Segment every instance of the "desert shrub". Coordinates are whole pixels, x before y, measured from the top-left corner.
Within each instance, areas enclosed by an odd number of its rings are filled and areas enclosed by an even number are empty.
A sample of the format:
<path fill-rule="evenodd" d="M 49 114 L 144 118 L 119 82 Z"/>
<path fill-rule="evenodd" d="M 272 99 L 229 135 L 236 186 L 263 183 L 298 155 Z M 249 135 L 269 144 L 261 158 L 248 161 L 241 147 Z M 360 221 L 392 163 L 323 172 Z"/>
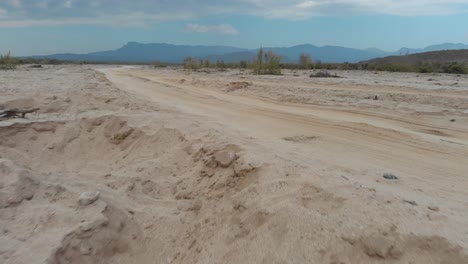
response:
<path fill-rule="evenodd" d="M 432 65 L 428 64 L 429 63 L 423 63 L 425 64 L 421 64 L 417 65 L 417 71 L 420 73 L 430 73 L 434 71 Z"/>
<path fill-rule="evenodd" d="M 334 63 L 326 63 L 328 64 L 324 64 L 324 69 L 330 70 L 334 70 L 338 69 L 338 64 Z"/>
<path fill-rule="evenodd" d="M 374 70 L 380 71 L 399 72 L 414 72 L 415 70 L 413 66 L 412 65 L 402 64 L 383 64 L 379 65 L 376 65 Z"/>
<path fill-rule="evenodd" d="M 299 57 L 299 65 L 300 65 L 302 69 L 310 69 L 312 64 L 312 59 L 310 55 L 306 53 L 301 53 Z"/>
<path fill-rule="evenodd" d="M 263 53 L 263 48 L 260 48 L 257 53 L 255 60 L 252 62 L 252 66 L 254 74 L 263 74 L 263 57 L 264 51 Z"/>
<path fill-rule="evenodd" d="M 244 69 L 248 67 L 248 65 L 247 61 L 241 60 L 239 63 L 239 67 L 241 68 L 245 68 Z"/>
<path fill-rule="evenodd" d="M 205 59 L 203 64 L 205 68 L 207 68 L 211 67 L 211 63 L 209 59 Z"/>
<path fill-rule="evenodd" d="M 314 67 L 312 68 L 317 69 L 322 69 L 323 66 L 321 60 L 318 60 L 314 65 Z"/>
<path fill-rule="evenodd" d="M 264 63 L 265 70 L 265 74 L 280 75 L 281 73 L 280 60 L 281 60 L 280 56 L 274 53 L 270 50 L 265 54 L 265 65 Z"/>
<path fill-rule="evenodd" d="M 153 66 L 156 68 L 163 68 L 167 67 L 167 65 L 159 61 L 155 61 L 154 63 L 153 61 Z"/>
<path fill-rule="evenodd" d="M 464 74 L 468 73 L 468 71 L 463 64 L 456 63 L 452 63 L 444 67 L 444 71 L 445 73 L 458 74 Z"/>
<path fill-rule="evenodd" d="M 196 60 L 191 57 L 188 57 L 184 59 L 184 69 L 190 70 L 194 70 L 198 69 L 198 65 Z"/>
<path fill-rule="evenodd" d="M 0 69 L 2 70 L 6 70 L 15 69 L 18 63 L 17 59 L 12 56 L 10 52 L 8 52 L 8 53 L 4 55 L 0 55 Z"/>
<path fill-rule="evenodd" d="M 310 76 L 308 77 L 315 78 L 343 78 L 335 74 L 333 74 L 333 75 L 326 71 L 321 71 L 319 72 L 318 72 L 314 74 L 310 74 Z"/>
<path fill-rule="evenodd" d="M 217 60 L 216 65 L 217 68 L 225 68 L 226 66 L 225 62 L 222 60 Z"/>
<path fill-rule="evenodd" d="M 257 53 L 256 59 L 253 61 L 252 66 L 254 74 L 261 74 L 280 75 L 281 73 L 281 68 L 280 63 L 281 59 L 279 55 L 275 54 L 272 50 L 267 51 L 269 52 L 264 52 L 262 47 L 261 47 Z"/>

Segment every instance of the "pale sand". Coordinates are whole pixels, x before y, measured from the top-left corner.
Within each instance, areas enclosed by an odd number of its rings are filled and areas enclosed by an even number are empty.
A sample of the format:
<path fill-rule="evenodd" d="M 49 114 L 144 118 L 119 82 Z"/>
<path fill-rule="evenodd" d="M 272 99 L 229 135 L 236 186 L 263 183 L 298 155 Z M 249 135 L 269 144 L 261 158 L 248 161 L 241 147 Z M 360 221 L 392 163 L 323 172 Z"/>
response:
<path fill-rule="evenodd" d="M 255 76 L 240 70 L 196 72 L 188 73 L 180 69 L 120 68 L 100 66 L 48 66 L 43 69 L 22 68 L 14 71 L 0 72 L 0 105 L 7 107 L 41 107 L 40 111 L 23 119 L 0 120 L 0 263 L 336 263 L 468 263 L 468 77 L 453 75 L 421 75 L 410 73 L 336 72 L 342 79 L 315 79 L 307 77 L 312 71 L 286 71 L 284 76 Z M 80 193 L 99 191 L 99 200 L 87 206 L 79 205 Z M 385 180 L 383 173 L 397 174 L 399 180 Z"/>

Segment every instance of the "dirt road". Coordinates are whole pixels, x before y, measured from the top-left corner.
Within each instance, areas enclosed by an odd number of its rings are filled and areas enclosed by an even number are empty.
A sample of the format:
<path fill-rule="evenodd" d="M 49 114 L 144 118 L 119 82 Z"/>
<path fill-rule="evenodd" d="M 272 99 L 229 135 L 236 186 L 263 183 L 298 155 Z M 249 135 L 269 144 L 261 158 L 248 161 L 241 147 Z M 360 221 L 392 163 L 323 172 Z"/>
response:
<path fill-rule="evenodd" d="M 311 157 L 325 163 L 336 164 L 338 160 L 341 166 L 361 171 L 372 170 L 373 172 L 384 171 L 405 175 L 405 188 L 415 189 L 422 188 L 434 188 L 448 196 L 468 195 L 468 179 L 466 175 L 468 171 L 468 121 L 453 124 L 442 123 L 440 115 L 428 114 L 411 115 L 399 112 L 378 111 L 353 107 L 337 107 L 319 106 L 282 102 L 251 96 L 229 94 L 218 90 L 160 80 L 157 74 L 134 70 L 104 70 L 109 79 L 122 89 L 171 108 L 175 108 L 180 111 L 203 116 L 207 116 L 234 129 L 259 139 L 267 138 L 276 144 L 284 144 L 284 139 L 292 139 L 296 138 L 300 141 L 313 141 L 313 144 L 294 144 L 293 152 L 307 162 Z M 368 181 L 375 181 L 373 174 Z M 425 91 L 419 90 L 421 97 Z M 362 175 L 362 181 L 367 175 Z"/>

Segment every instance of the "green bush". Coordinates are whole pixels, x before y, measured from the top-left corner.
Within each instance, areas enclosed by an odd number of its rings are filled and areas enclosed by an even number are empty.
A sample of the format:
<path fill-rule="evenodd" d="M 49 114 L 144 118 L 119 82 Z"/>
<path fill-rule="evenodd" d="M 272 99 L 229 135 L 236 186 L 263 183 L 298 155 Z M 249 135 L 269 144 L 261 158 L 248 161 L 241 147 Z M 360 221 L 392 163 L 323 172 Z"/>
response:
<path fill-rule="evenodd" d="M 271 50 L 265 53 L 261 47 L 257 53 L 257 58 L 253 61 L 252 66 L 254 74 L 262 74 L 277 75 L 281 75 L 281 68 L 280 63 L 281 59 L 279 55 L 276 54 Z"/>
<path fill-rule="evenodd" d="M 458 74 L 464 74 L 468 73 L 468 71 L 463 64 L 456 63 L 452 63 L 445 67 L 444 66 L 444 71 L 445 73 Z"/>
<path fill-rule="evenodd" d="M 15 69 L 18 63 L 17 59 L 12 56 L 10 52 L 8 52 L 8 53 L 4 55 L 0 55 L 0 70 L 8 70 Z"/>
<path fill-rule="evenodd" d="M 421 64 L 417 66 L 417 71 L 420 73 L 432 73 L 434 71 L 432 65 L 431 65 L 427 63 L 423 64 Z"/>
<path fill-rule="evenodd" d="M 413 66 L 405 64 L 383 64 L 381 65 L 376 65 L 375 70 L 380 71 L 401 72 L 414 72 L 415 70 Z"/>

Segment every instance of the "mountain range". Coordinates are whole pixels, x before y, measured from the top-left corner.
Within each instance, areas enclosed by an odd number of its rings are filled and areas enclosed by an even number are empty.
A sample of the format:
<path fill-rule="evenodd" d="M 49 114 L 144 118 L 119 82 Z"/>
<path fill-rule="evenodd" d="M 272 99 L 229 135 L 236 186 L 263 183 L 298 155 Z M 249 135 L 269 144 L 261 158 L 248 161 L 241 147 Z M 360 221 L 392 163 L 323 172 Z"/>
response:
<path fill-rule="evenodd" d="M 144 44 L 136 42 L 130 42 L 120 48 L 115 50 L 96 52 L 85 54 L 56 54 L 44 56 L 31 56 L 34 58 L 42 58 L 75 61 L 127 62 L 151 62 L 158 61 L 166 63 L 181 63 L 187 57 L 192 57 L 198 59 L 209 59 L 213 62 L 220 60 L 227 62 L 251 61 L 255 56 L 258 49 L 248 49 L 225 46 L 201 46 L 179 45 L 160 43 L 156 43 Z M 397 51 L 389 52 L 374 48 L 364 49 L 356 49 L 337 46 L 326 46 L 320 47 L 309 44 L 300 45 L 289 47 L 265 47 L 264 50 L 271 50 L 281 56 L 282 62 L 289 63 L 297 62 L 298 58 L 301 53 L 307 53 L 311 55 L 314 61 L 319 61 L 330 63 L 354 62 L 365 61 L 381 57 L 413 54 L 432 51 L 468 49 L 468 45 L 463 44 L 443 43 L 445 44 L 434 45 L 418 49 L 403 48 Z"/>

